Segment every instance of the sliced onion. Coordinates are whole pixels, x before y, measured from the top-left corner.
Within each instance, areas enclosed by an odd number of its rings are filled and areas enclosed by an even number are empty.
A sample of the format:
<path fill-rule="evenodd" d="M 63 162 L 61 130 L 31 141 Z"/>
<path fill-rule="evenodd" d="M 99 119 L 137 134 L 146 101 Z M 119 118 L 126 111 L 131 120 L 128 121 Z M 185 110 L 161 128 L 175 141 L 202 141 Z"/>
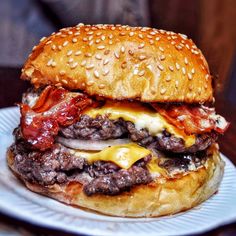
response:
<path fill-rule="evenodd" d="M 103 150 L 103 149 L 111 146 L 124 144 L 129 143 L 130 143 L 130 140 L 128 139 L 118 139 L 100 140 L 91 140 L 73 139 L 69 139 L 62 137 L 57 137 L 57 142 L 60 143 L 65 146 L 70 148 L 84 150 L 95 150 L 93 151 Z"/>

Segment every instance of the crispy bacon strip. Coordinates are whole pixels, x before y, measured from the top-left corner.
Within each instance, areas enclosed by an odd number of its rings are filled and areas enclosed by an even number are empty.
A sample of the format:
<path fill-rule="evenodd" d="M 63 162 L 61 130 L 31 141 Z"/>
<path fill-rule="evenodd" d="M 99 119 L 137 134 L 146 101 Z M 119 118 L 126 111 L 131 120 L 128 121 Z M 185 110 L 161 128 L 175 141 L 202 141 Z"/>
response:
<path fill-rule="evenodd" d="M 89 105 L 92 104 L 92 100 L 83 94 L 73 93 L 66 90 L 62 88 L 54 88 L 49 86 L 44 89 L 36 103 L 32 108 L 25 104 L 20 104 L 21 114 L 21 128 L 23 136 L 33 147 L 42 151 L 52 147 L 54 141 L 54 137 L 58 134 L 59 126 L 66 126 L 74 123 L 79 116 L 82 110 Z"/>
<path fill-rule="evenodd" d="M 168 106 L 164 106 L 157 104 L 151 104 L 156 110 L 158 112 L 164 117 L 173 125 L 182 130 L 188 135 L 205 133 L 214 130 L 219 133 L 223 134 L 229 126 L 229 122 L 228 122 L 221 116 L 216 114 L 214 108 L 209 108 L 202 105 L 200 106 L 174 105 Z"/>

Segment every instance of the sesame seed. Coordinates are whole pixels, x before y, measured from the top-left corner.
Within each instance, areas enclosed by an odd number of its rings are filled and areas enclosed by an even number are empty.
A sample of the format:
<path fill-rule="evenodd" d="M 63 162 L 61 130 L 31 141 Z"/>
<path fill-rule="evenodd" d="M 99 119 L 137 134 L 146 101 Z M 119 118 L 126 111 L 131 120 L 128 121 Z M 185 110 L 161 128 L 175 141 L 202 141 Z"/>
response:
<path fill-rule="evenodd" d="M 176 80 L 175 83 L 175 88 L 177 89 L 179 85 L 179 81 Z"/>
<path fill-rule="evenodd" d="M 166 93 L 166 89 L 164 88 L 163 87 L 160 91 L 161 95 L 165 94 Z"/>
<path fill-rule="evenodd" d="M 153 31 L 152 31 L 148 34 L 155 35 L 157 33 Z"/>
<path fill-rule="evenodd" d="M 99 84 L 98 88 L 99 87 L 101 89 L 105 88 L 105 84 Z"/>
<path fill-rule="evenodd" d="M 112 40 L 109 40 L 108 44 L 109 43 L 111 46 L 113 44 Z"/>
<path fill-rule="evenodd" d="M 156 66 L 160 69 L 159 70 L 163 71 L 164 69 L 164 67 L 160 64 L 159 64 Z"/>
<path fill-rule="evenodd" d="M 147 58 L 145 55 L 140 55 L 139 57 L 139 61 L 140 59 L 141 61 Z"/>
<path fill-rule="evenodd" d="M 205 78 L 207 81 L 210 77 L 208 73 L 205 77 Z"/>
<path fill-rule="evenodd" d="M 65 84 L 68 84 L 68 81 L 64 79 L 61 81 Z"/>
<path fill-rule="evenodd" d="M 126 33 L 124 32 L 120 32 L 121 37 L 122 36 L 125 36 Z"/>
<path fill-rule="evenodd" d="M 142 39 L 144 38 L 142 34 L 139 34 L 138 37 Z"/>
<path fill-rule="evenodd" d="M 153 37 L 151 35 L 147 35 L 147 38 L 152 39 Z"/>
<path fill-rule="evenodd" d="M 199 96 L 201 93 L 201 88 L 199 86 L 198 91 Z"/>
<path fill-rule="evenodd" d="M 160 40 L 160 37 L 156 37 L 155 40 L 158 41 Z"/>
<path fill-rule="evenodd" d="M 108 55 L 110 52 L 110 50 L 105 50 L 104 53 L 104 55 Z"/>
<path fill-rule="evenodd" d="M 54 50 L 56 49 L 56 45 L 52 45 L 51 47 L 53 51 Z M 34 47 L 33 50 L 35 49 Z"/>
<path fill-rule="evenodd" d="M 58 73 L 61 75 L 65 75 L 65 71 L 63 70 L 62 70 Z"/>
<path fill-rule="evenodd" d="M 194 74 L 195 73 L 195 69 L 193 68 L 192 67 L 191 73 Z"/>
<path fill-rule="evenodd" d="M 113 37 L 113 35 L 111 34 L 107 37 L 110 39 L 114 38 Z"/>
<path fill-rule="evenodd" d="M 191 83 L 189 86 L 189 90 L 192 91 L 193 89 L 193 85 Z"/>
<path fill-rule="evenodd" d="M 90 69 L 94 68 L 94 64 L 89 64 L 91 65 L 87 65 L 86 68 L 86 69 Z"/>
<path fill-rule="evenodd" d="M 123 54 L 125 51 L 125 47 L 123 46 L 122 45 L 120 50 Z"/>
<path fill-rule="evenodd" d="M 98 36 L 99 36 L 103 33 L 100 31 L 95 34 Z"/>
<path fill-rule="evenodd" d="M 168 82 L 171 81 L 171 77 L 169 76 L 168 76 L 164 79 Z"/>
<path fill-rule="evenodd" d="M 108 64 L 109 62 L 109 60 L 108 59 L 104 59 L 103 64 L 104 65 Z"/>
<path fill-rule="evenodd" d="M 75 62 L 71 64 L 70 67 L 72 69 L 76 68 L 78 66 L 78 62 Z"/>
<path fill-rule="evenodd" d="M 72 35 L 74 33 L 72 31 L 68 31 L 68 35 Z"/>
<path fill-rule="evenodd" d="M 186 65 L 188 64 L 188 60 L 185 56 L 184 61 Z"/>
<path fill-rule="evenodd" d="M 139 76 L 143 76 L 145 73 L 145 71 L 143 70 L 138 73 Z"/>
<path fill-rule="evenodd" d="M 102 59 L 101 55 L 97 54 L 96 56 L 95 54 L 95 58 L 98 60 L 101 60 Z"/>
<path fill-rule="evenodd" d="M 100 39 L 96 39 L 95 43 L 97 44 L 100 43 L 101 40 Z"/>
<path fill-rule="evenodd" d="M 89 31 L 88 33 L 87 31 L 87 35 L 93 35 L 94 32 L 93 31 Z"/>
<path fill-rule="evenodd" d="M 77 32 L 73 35 L 78 36 L 80 35 L 80 32 Z"/>
<path fill-rule="evenodd" d="M 190 49 L 190 46 L 187 44 L 185 44 L 185 47 L 188 49 Z"/>
<path fill-rule="evenodd" d="M 101 50 L 105 48 L 105 46 L 103 45 L 101 45 L 96 48 L 100 50 Z"/>
<path fill-rule="evenodd" d="M 46 38 L 47 37 L 42 37 L 40 40 L 40 42 L 44 41 Z"/>
<path fill-rule="evenodd" d="M 174 69 L 173 66 L 170 65 L 169 67 L 170 71 L 172 71 L 173 73 Z"/>
<path fill-rule="evenodd" d="M 76 51 L 75 54 L 75 56 L 77 56 L 83 53 L 80 51 Z"/>
<path fill-rule="evenodd" d="M 46 45 L 51 44 L 52 41 L 50 40 L 46 42 Z"/>
<path fill-rule="evenodd" d="M 73 62 L 74 59 L 73 58 L 69 58 L 68 62 L 70 63 Z"/>
<path fill-rule="evenodd" d="M 87 85 L 90 86 L 94 84 L 94 81 L 91 80 L 87 82 Z"/>
<path fill-rule="evenodd" d="M 74 37 L 72 40 L 73 43 L 76 43 L 77 41 L 76 37 L 75 39 Z"/>
<path fill-rule="evenodd" d="M 67 53 L 67 57 L 68 56 L 72 55 L 73 51 L 71 50 L 70 49 Z"/>
<path fill-rule="evenodd" d="M 53 61 L 53 59 L 51 59 L 47 62 L 47 66 L 51 66 L 51 65 Z"/>
<path fill-rule="evenodd" d="M 86 65 L 86 60 L 83 60 L 80 65 L 82 66 L 82 67 Z"/>
<path fill-rule="evenodd" d="M 90 53 L 85 53 L 85 57 L 91 57 L 93 55 Z"/>
<path fill-rule="evenodd" d="M 83 39 L 84 42 L 88 41 L 88 40 L 85 36 Z"/>
<path fill-rule="evenodd" d="M 183 48 L 179 45 L 175 45 L 175 47 L 177 50 L 181 50 Z"/>
<path fill-rule="evenodd" d="M 94 72 L 94 76 L 97 78 L 99 78 L 99 72 L 95 70 Z"/>
<path fill-rule="evenodd" d="M 163 52 L 164 52 L 164 49 L 163 48 L 159 46 L 159 50 Z"/>
<path fill-rule="evenodd" d="M 124 61 L 121 65 L 121 68 L 124 69 L 127 67 L 127 63 L 125 62 Z"/>
<path fill-rule="evenodd" d="M 144 48 L 145 44 L 143 43 L 142 43 L 137 47 L 140 49 Z"/>
<path fill-rule="evenodd" d="M 196 50 L 192 49 L 191 52 L 194 54 L 198 55 L 200 53 Z"/>
<path fill-rule="evenodd" d="M 102 42 L 103 41 L 104 41 L 106 37 L 103 35 L 101 37 Z"/>
<path fill-rule="evenodd" d="M 104 76 L 108 75 L 109 71 L 110 70 L 106 69 L 103 71 L 103 74 Z"/>
<path fill-rule="evenodd" d="M 131 56 L 134 55 L 134 52 L 131 50 L 128 51 L 128 52 Z"/>
<path fill-rule="evenodd" d="M 175 41 L 171 41 L 171 44 L 174 45 L 177 43 Z"/>
<path fill-rule="evenodd" d="M 180 68 L 180 66 L 176 61 L 175 66 L 178 71 Z"/>
<path fill-rule="evenodd" d="M 209 88 L 208 87 L 207 82 L 204 86 L 205 89 Z"/>
<path fill-rule="evenodd" d="M 121 58 L 120 57 L 120 56 L 116 51 L 114 54 L 117 59 Z"/>
<path fill-rule="evenodd" d="M 149 42 L 151 45 L 154 44 L 154 40 L 149 40 Z"/>
<path fill-rule="evenodd" d="M 187 75 L 188 75 L 188 79 L 191 80 L 192 80 L 192 76 L 189 72 Z"/>
<path fill-rule="evenodd" d="M 184 34 L 179 33 L 180 37 L 184 38 L 182 39 L 187 39 L 187 36 Z"/>
<path fill-rule="evenodd" d="M 134 32 L 130 32 L 129 35 L 130 36 L 132 37 L 134 34 Z"/>
<path fill-rule="evenodd" d="M 186 70 L 183 66 L 182 68 L 182 72 L 185 76 L 186 72 Z"/>
<path fill-rule="evenodd" d="M 65 41 L 62 46 L 65 47 L 68 43 L 68 41 Z"/>
<path fill-rule="evenodd" d="M 165 55 L 162 55 L 158 58 L 162 61 L 165 60 L 166 56 L 165 58 Z"/>

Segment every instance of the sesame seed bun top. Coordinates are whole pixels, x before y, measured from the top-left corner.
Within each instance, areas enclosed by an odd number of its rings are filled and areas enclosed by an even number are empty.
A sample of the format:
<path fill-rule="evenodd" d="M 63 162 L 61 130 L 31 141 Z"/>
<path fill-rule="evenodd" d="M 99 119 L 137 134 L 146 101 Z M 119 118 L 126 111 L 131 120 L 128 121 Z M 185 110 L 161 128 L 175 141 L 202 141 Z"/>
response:
<path fill-rule="evenodd" d="M 212 80 L 207 63 L 203 55 L 193 42 L 184 35 L 157 29 L 116 25 L 86 25 L 80 24 L 75 27 L 66 28 L 59 31 L 46 38 L 42 38 L 38 46 L 34 47 L 32 52 L 25 64 L 22 70 L 22 79 L 30 80 L 33 85 L 37 87 L 44 85 L 51 84 L 64 87 L 71 90 L 82 90 L 91 95 L 96 95 L 114 99 L 133 99 L 145 102 L 179 102 L 194 103 L 212 101 Z"/>

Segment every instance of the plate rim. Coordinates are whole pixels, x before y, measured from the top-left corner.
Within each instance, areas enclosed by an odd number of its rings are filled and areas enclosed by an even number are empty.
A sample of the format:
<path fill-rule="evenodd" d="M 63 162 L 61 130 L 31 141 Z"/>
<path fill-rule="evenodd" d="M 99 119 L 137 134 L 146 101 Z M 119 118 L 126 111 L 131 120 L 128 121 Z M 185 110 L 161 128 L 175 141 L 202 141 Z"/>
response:
<path fill-rule="evenodd" d="M 16 219 L 31 223 L 32 224 L 41 227 L 45 227 L 56 230 L 61 230 L 65 232 L 69 232 L 86 234 L 91 235 L 98 235 L 98 233 L 96 232 L 91 232 L 91 229 L 84 229 L 83 227 L 78 229 L 72 229 L 75 227 L 71 225 L 65 228 L 65 226 L 63 223 L 61 226 L 56 224 L 52 224 L 47 222 L 39 222 L 41 221 L 36 218 L 34 218 L 26 219 L 30 217 L 27 217 L 29 216 L 23 217 L 17 214 L 17 210 L 14 214 L 14 209 L 12 212 L 12 209 L 5 211 L 0 201 L 0 211 L 5 214 Z M 180 235 L 190 234 L 195 233 L 193 234 L 205 232 L 213 229 L 213 228 L 222 226 L 222 225 L 230 223 L 236 221 L 236 215 L 234 216 L 230 216 L 229 219 L 225 219 L 221 221 L 217 222 L 214 222 L 210 227 L 206 225 L 200 229 L 189 231 Z M 221 153 L 221 155 L 226 164 L 227 165 L 228 165 L 236 170 L 235 166 L 230 159 L 228 159 L 225 155 Z M 15 106 L 13 107 L 0 108 L 0 113 L 5 112 L 9 111 L 7 110 L 12 110 L 19 111 L 18 107 Z M 146 224 L 161 221 L 161 218 L 156 218 L 158 219 L 157 221 L 141 222 L 121 222 L 124 223 L 131 223 Z M 108 231 L 106 230 L 101 230 L 102 235 L 107 235 Z M 137 235 L 136 233 L 130 232 L 128 233 L 131 235 Z M 114 224 L 119 223 L 118 221 L 112 222 L 113 221 L 110 222 Z M 120 233 L 122 232 L 117 232 L 116 235 L 124 235 Z M 11 191 L 11 189 L 6 186 L 5 187 L 6 189 Z M 108 221 L 100 220 L 104 223 L 108 223 Z M 166 234 L 162 234 L 158 233 L 160 235 L 166 235 Z M 113 231 L 108 232 L 112 234 Z M 0 190 L 2 186 L 0 184 Z M 172 234 L 168 234 L 169 235 L 174 235 Z M 89 219 L 87 220 L 91 220 L 93 219 Z M 95 230 L 98 231 L 98 229 Z M 1 130 L 0 133 L 1 135 Z"/>

